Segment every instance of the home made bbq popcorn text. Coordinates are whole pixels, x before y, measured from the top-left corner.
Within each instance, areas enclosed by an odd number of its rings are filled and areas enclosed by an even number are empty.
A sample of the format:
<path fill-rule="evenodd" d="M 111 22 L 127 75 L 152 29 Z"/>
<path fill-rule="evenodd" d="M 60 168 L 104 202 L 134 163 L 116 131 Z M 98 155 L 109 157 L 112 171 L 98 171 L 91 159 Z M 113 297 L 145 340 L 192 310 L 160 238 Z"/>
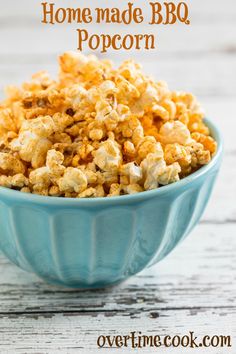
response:
<path fill-rule="evenodd" d="M 170 91 L 165 82 L 156 82 L 143 74 L 139 65 L 128 59 L 116 70 L 108 60 L 100 60 L 93 56 L 84 56 L 78 52 L 66 52 L 59 59 L 60 69 L 58 81 L 52 80 L 46 72 L 39 72 L 32 77 L 32 81 L 24 83 L 20 88 L 12 86 L 6 89 L 6 99 L 0 104 L 0 186 L 14 189 L 23 192 L 49 196 L 76 198 L 116 196 L 135 193 L 153 189 L 175 182 L 192 173 L 210 161 L 217 148 L 216 144 L 203 120 L 204 115 L 195 97 L 190 93 Z"/>

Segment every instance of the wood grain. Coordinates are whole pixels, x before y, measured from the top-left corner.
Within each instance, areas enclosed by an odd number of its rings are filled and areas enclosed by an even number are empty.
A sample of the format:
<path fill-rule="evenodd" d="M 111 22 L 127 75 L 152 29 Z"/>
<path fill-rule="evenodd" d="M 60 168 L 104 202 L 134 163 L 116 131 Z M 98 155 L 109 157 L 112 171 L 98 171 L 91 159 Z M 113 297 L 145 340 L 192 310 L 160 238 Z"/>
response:
<path fill-rule="evenodd" d="M 13 315 L 7 317 L 3 316 L 0 317 L 2 325 L 0 348 L 1 352 L 8 352 L 9 348 L 9 333 L 11 333 L 11 347 L 15 349 L 15 353 L 56 353 L 60 352 L 67 353 L 90 353 L 97 348 L 97 339 L 99 335 L 127 335 L 132 331 L 141 331 L 142 334 L 151 335 L 184 335 L 192 331 L 200 338 L 205 335 L 223 334 L 224 335 L 231 333 L 235 325 L 235 317 L 236 313 L 235 309 L 226 310 L 212 309 L 200 309 L 196 310 L 188 309 L 183 309 L 180 313 L 175 310 L 161 310 L 156 318 L 152 312 L 144 312 L 138 314 L 126 312 L 127 314 L 106 312 L 102 314 L 93 313 L 89 314 L 74 313 L 62 314 L 45 314 L 45 316 L 38 316 L 34 314 L 22 315 L 20 318 Z M 234 353 L 233 348 L 207 348 L 207 351 L 202 350 L 204 354 L 212 353 L 219 354 L 228 353 Z M 144 351 L 150 353 L 158 352 L 158 348 L 137 350 L 136 353 Z M 201 352 L 201 350 L 185 349 L 181 349 L 183 353 Z M 179 348 L 168 349 L 168 353 L 181 353 Z M 128 349 L 121 348 L 122 352 L 131 352 L 135 349 L 126 348 Z M 167 349 L 159 351 L 166 353 Z M 210 317 L 211 323 L 208 322 Z"/>
<path fill-rule="evenodd" d="M 222 6 L 221 0 L 188 0 L 190 10 L 191 26 L 180 25 L 174 26 L 152 26 L 145 24 L 135 26 L 87 25 L 89 31 L 98 33 L 103 32 L 116 33 L 151 32 L 156 34 L 158 47 L 156 51 L 122 51 L 118 53 L 108 52 L 107 55 L 117 63 L 128 57 L 134 57 L 143 64 L 146 72 L 158 79 L 165 79 L 173 89 L 179 89 L 193 92 L 197 95 L 203 97 L 229 97 L 234 98 L 236 90 L 235 64 L 236 60 L 236 43 L 235 39 L 236 27 L 235 17 L 236 11 L 236 4 L 234 0 L 227 0 L 227 6 Z M 57 55 L 66 50 L 77 49 L 76 27 L 83 28 L 83 25 L 75 25 L 69 26 L 59 25 L 49 26 L 41 24 L 41 1 L 22 0 L 20 5 L 16 10 L 13 0 L 8 1 L 0 0 L 1 9 L 0 14 L 0 94 L 6 84 L 20 83 L 26 80 L 36 71 L 44 69 L 55 75 L 57 71 L 55 62 Z M 137 0 L 136 4 L 142 6 L 147 13 L 146 0 Z M 94 7 L 98 5 L 93 0 L 87 0 L 86 6 Z M 110 6 L 121 5 L 119 0 L 111 0 Z M 75 1 L 67 0 L 66 6 L 75 6 Z M 65 6 L 64 0 L 57 0 L 57 6 Z M 107 1 L 99 0 L 99 6 L 107 6 Z"/>
<path fill-rule="evenodd" d="M 193 233 L 168 257 L 159 264 L 143 272 L 118 286 L 95 291 L 78 291 L 55 287 L 47 285 L 39 280 L 33 275 L 26 273 L 12 265 L 4 258 L 0 258 L 1 273 L 0 280 L 0 351 L 11 350 L 18 353 L 52 352 L 56 349 L 67 353 L 82 352 L 82 348 L 92 349 L 96 347 L 96 340 L 99 335 L 129 334 L 133 330 L 148 334 L 173 335 L 178 334 L 183 335 L 193 330 L 197 336 L 218 334 L 235 336 L 236 303 L 235 299 L 236 287 L 236 264 L 232 262 L 236 251 L 235 224 L 227 224 L 215 226 L 203 224 L 197 227 Z M 227 347 L 227 352 L 222 349 L 218 353 L 231 353 L 231 349 Z M 9 333 L 11 337 L 11 345 L 9 345 Z M 209 349 L 209 353 L 214 352 Z"/>
<path fill-rule="evenodd" d="M 218 22 L 222 23 L 229 22 L 231 19 L 234 23 L 234 16 L 236 9 L 234 0 L 227 0 L 227 6 L 222 6 L 221 0 L 208 0 L 207 2 L 204 0 L 186 0 L 186 3 L 189 5 L 191 17 L 194 21 L 202 23 L 203 22 L 211 23 L 214 22 Z M 1 11 L 0 14 L 0 19 L 9 18 L 8 24 L 12 18 L 20 20 L 28 18 L 32 19 L 36 19 L 40 18 L 41 1 L 21 0 L 21 4 L 16 9 L 15 0 L 10 0 L 6 2 L 4 0 L 0 0 Z M 75 3 L 74 0 L 67 0 L 66 7 L 74 7 L 78 6 L 89 7 L 93 7 L 98 6 L 93 0 L 87 0 L 85 4 Z M 142 7 L 145 14 L 147 11 L 146 0 L 136 0 L 135 4 Z M 126 2 L 120 4 L 120 0 L 110 0 L 110 6 L 114 7 L 120 5 L 121 8 L 125 6 Z M 107 0 L 99 0 L 99 7 L 103 7 L 107 6 Z M 64 0 L 57 0 L 57 7 L 65 6 Z"/>
<path fill-rule="evenodd" d="M 79 291 L 49 286 L 32 274 L 26 273 L 12 265 L 4 256 L 0 255 L 0 353 L 85 353 L 96 352 L 96 340 L 99 335 L 129 334 L 133 330 L 146 334 L 173 335 L 178 334 L 183 335 L 192 330 L 198 336 L 215 334 L 232 336 L 234 346 L 230 348 L 213 348 L 206 351 L 171 348 L 158 351 L 165 353 L 194 353 L 235 354 L 236 314 L 236 264 L 235 260 L 236 244 L 236 166 L 235 162 L 236 150 L 235 132 L 236 128 L 236 81 L 235 70 L 236 56 L 235 23 L 236 5 L 235 0 L 229 0 L 223 4 L 221 0 L 188 0 L 191 17 L 191 26 L 174 26 L 153 28 L 158 38 L 158 49 L 154 52 L 107 53 L 117 64 L 129 55 L 142 63 L 146 72 L 158 79 L 165 79 L 171 88 L 190 91 L 198 95 L 208 116 L 217 124 L 223 135 L 225 143 L 223 164 L 211 199 L 200 223 L 186 240 L 174 250 L 172 254 L 154 267 L 147 269 L 118 286 L 94 291 Z M 65 50 L 76 48 L 75 25 L 68 28 L 64 26 L 42 26 L 40 22 L 40 1 L 21 0 L 19 7 L 14 0 L 0 0 L 0 95 L 3 96 L 3 87 L 8 84 L 19 84 L 27 79 L 36 71 L 45 69 L 55 76 L 57 71 L 55 59 L 57 55 Z M 141 27 L 119 27 L 119 32 L 131 31 L 151 31 L 152 27 L 145 25 Z M 98 28 L 90 26 L 90 31 L 117 32 L 116 26 Z M 75 6 L 75 0 L 66 0 L 66 6 Z M 108 3 L 121 6 L 120 0 L 112 0 Z M 95 5 L 94 0 L 86 0 L 86 6 Z M 134 3 L 143 5 L 146 0 L 136 0 Z M 107 0 L 99 0 L 100 6 L 107 4 Z M 65 1 L 57 0 L 58 6 L 65 5 Z M 128 348 L 124 352 L 135 351 Z M 141 351 L 151 353 L 151 349 Z"/>
<path fill-rule="evenodd" d="M 236 230 L 236 224 L 225 224 L 219 225 L 200 224 L 185 241 L 169 256 L 159 264 L 146 270 L 117 286 L 94 291 L 79 291 L 47 285 L 32 274 L 28 274 L 12 265 L 3 257 L 0 258 L 0 266 L 2 270 L 0 278 L 0 314 L 36 313 L 40 315 L 45 313 L 70 312 L 83 313 L 96 311 L 100 313 L 108 311 L 122 313 L 133 311 L 137 313 L 144 311 L 154 311 L 170 309 L 218 308 L 231 307 L 235 306 L 236 278 L 236 264 L 232 262 L 236 249 L 236 240 L 233 236 Z"/>
<path fill-rule="evenodd" d="M 199 55 L 195 55 L 185 59 L 175 55 L 174 62 L 171 57 L 167 57 L 157 54 L 156 57 L 149 58 L 147 61 L 145 57 L 135 56 L 136 60 L 143 64 L 144 71 L 149 74 L 157 80 L 163 80 L 167 81 L 171 89 L 189 91 L 202 98 L 216 97 L 216 104 L 218 99 L 227 98 L 234 100 L 236 89 L 236 75 L 232 74 L 236 60 L 236 56 L 227 55 L 222 57 L 222 55 L 214 55 L 207 57 Z M 28 55 L 18 55 L 16 63 L 15 56 L 3 55 L 0 54 L 0 93 L 3 97 L 3 89 L 5 85 L 20 84 L 25 81 L 29 80 L 32 74 L 43 69 L 49 71 L 52 76 L 56 77 L 58 69 L 56 61 L 58 55 L 38 55 L 28 58 Z M 123 60 L 121 54 L 115 62 Z"/>

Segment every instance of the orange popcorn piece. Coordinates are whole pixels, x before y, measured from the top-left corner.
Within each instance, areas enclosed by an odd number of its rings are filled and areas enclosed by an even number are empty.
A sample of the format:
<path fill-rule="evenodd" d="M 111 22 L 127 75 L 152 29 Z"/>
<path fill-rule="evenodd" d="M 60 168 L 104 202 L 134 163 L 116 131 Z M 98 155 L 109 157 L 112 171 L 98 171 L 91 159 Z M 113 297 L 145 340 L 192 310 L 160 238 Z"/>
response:
<path fill-rule="evenodd" d="M 10 86 L 6 90 L 6 98 L 0 105 L 0 187 L 13 188 L 23 192 L 55 197 L 82 198 L 109 197 L 137 193 L 159 187 L 177 181 L 195 171 L 203 165 L 209 163 L 217 149 L 217 145 L 203 119 L 204 115 L 195 97 L 191 93 L 171 91 L 164 81 L 156 82 L 142 72 L 140 65 L 131 60 L 124 61 L 117 69 L 107 60 L 100 60 L 94 56 L 85 56 L 78 52 L 67 52 L 59 57 L 59 78 L 53 81 L 45 71 L 34 74 L 31 81 L 23 83 L 21 87 Z"/>

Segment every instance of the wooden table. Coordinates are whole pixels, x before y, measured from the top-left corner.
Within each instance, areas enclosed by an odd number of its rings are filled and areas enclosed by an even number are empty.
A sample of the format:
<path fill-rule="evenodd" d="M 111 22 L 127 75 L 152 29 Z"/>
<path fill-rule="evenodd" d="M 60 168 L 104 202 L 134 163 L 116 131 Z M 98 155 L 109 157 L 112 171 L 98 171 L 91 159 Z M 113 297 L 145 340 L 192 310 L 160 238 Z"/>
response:
<path fill-rule="evenodd" d="M 226 9 L 219 0 L 199 1 L 193 0 L 192 5 L 192 25 L 188 29 L 180 27 L 162 29 L 159 36 L 160 48 L 156 55 L 144 53 L 129 54 L 143 63 L 147 71 L 158 78 L 167 80 L 173 88 L 191 91 L 198 95 L 207 113 L 218 125 L 223 132 L 225 143 L 225 154 L 222 168 L 210 202 L 200 223 L 186 240 L 164 260 L 155 266 L 144 271 L 118 286 L 103 290 L 89 291 L 75 291 L 51 286 L 44 283 L 35 276 L 24 272 L 13 265 L 4 257 L 0 255 L 0 353 L 78 353 L 96 351 L 98 335 L 127 335 L 132 331 L 140 331 L 144 334 L 175 335 L 183 335 L 193 330 L 197 336 L 217 334 L 235 336 L 236 328 L 236 264 L 235 260 L 236 242 L 236 96 L 236 30 L 234 12 L 236 11 L 235 0 L 228 0 Z M 19 9 L 15 8 L 16 3 L 12 1 L 1 2 L 0 21 L 0 86 L 25 80 L 32 73 L 43 68 L 55 73 L 55 56 L 66 48 L 76 48 L 72 29 L 42 27 L 39 20 L 39 5 L 33 5 L 33 1 L 22 0 Z M 232 348 L 200 349 L 197 353 L 236 354 L 236 342 Z M 172 349 L 167 352 L 182 353 L 197 352 L 193 349 Z M 128 55 L 122 52 L 118 58 L 113 54 L 114 59 L 118 60 Z M 157 348 L 153 352 L 166 352 Z M 149 348 L 146 352 L 152 352 Z"/>

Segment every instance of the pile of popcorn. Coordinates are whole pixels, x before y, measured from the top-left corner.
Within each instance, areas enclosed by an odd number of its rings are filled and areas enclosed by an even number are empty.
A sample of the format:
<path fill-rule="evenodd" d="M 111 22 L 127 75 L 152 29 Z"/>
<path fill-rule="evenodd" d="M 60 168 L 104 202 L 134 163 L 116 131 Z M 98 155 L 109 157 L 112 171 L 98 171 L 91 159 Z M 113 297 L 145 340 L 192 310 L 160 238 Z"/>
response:
<path fill-rule="evenodd" d="M 217 148 L 216 144 L 203 120 L 204 115 L 195 97 L 190 93 L 170 91 L 165 82 L 156 82 L 143 74 L 139 65 L 130 60 L 124 61 L 118 69 L 114 69 L 110 61 L 99 59 L 93 56 L 84 56 L 78 52 L 66 52 L 59 59 L 60 69 L 58 81 L 52 80 L 46 72 L 39 72 L 32 77 L 32 81 L 24 83 L 20 88 L 13 86 L 6 88 L 6 98 L 0 105 L 0 186 L 45 196 L 56 196 L 74 198 L 116 196 L 135 193 L 153 189 L 172 183 L 192 173 L 210 161 Z"/>

